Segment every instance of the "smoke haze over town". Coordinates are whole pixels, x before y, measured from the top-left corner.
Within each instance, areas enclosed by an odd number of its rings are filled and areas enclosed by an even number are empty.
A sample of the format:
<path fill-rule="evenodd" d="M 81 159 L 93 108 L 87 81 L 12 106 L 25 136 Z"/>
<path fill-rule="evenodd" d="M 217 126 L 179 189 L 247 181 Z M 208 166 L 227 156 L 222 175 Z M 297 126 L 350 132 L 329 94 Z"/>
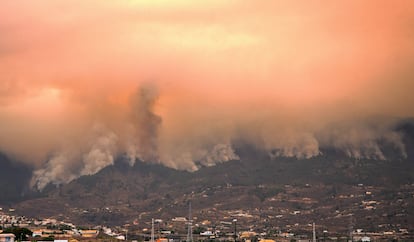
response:
<path fill-rule="evenodd" d="M 309 158 L 323 154 L 321 147 L 329 147 L 343 152 L 351 158 L 387 159 L 379 143 L 386 143 L 396 148 L 402 160 L 408 155 L 400 133 L 393 129 L 396 121 L 414 116 L 414 1 L 343 1 L 339 2 L 273 1 L 266 2 L 248 1 L 129 1 L 0 1 L 0 151 L 34 168 L 32 186 L 42 190 L 48 183 L 66 183 L 83 175 L 91 175 L 112 164 L 120 156 L 125 156 L 132 166 L 136 160 L 159 163 L 173 168 L 194 171 L 200 165 L 207 166 L 239 159 L 234 147 L 237 142 L 248 143 L 275 156 Z"/>

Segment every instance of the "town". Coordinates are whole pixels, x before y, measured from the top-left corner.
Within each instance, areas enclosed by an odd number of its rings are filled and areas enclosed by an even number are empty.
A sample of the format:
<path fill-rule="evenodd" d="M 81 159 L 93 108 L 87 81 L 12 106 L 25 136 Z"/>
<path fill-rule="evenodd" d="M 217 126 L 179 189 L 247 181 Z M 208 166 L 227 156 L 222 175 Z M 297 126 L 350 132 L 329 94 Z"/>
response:
<path fill-rule="evenodd" d="M 249 242 L 260 241 L 264 242 L 287 241 L 296 241 L 300 242 L 311 241 L 394 241 L 414 239 L 414 232 L 404 228 L 399 228 L 398 230 L 368 231 L 354 226 L 352 216 L 349 216 L 349 231 L 343 232 L 334 232 L 326 230 L 324 224 L 318 224 L 317 221 L 280 226 L 276 223 L 272 224 L 268 216 L 262 219 L 257 211 L 236 210 L 228 211 L 212 211 L 208 212 L 192 211 L 190 202 L 188 215 L 180 217 L 173 217 L 169 219 L 154 218 L 150 219 L 135 220 L 130 223 L 119 226 L 110 227 L 101 225 L 95 226 L 88 226 L 76 225 L 68 221 L 61 221 L 55 218 L 29 218 L 19 215 L 19 211 L 14 208 L 0 208 L 0 242 L 29 241 L 77 242 L 82 241 L 130 241 L 134 242 L 143 241 L 171 242 L 178 241 L 240 241 Z M 290 211 L 281 209 L 285 214 L 276 215 L 270 218 L 281 219 L 285 216 L 297 217 L 306 212 L 299 210 Z M 360 205 L 365 210 L 375 210 L 378 202 L 374 200 L 363 200 Z M 258 218 L 268 222 L 267 226 L 261 226 L 257 225 Z M 340 199 L 347 199 L 346 195 L 340 195 Z M 308 199 L 303 199 L 307 203 L 313 203 Z M 364 186 L 360 183 L 359 187 Z M 339 211 L 336 216 L 340 215 Z"/>

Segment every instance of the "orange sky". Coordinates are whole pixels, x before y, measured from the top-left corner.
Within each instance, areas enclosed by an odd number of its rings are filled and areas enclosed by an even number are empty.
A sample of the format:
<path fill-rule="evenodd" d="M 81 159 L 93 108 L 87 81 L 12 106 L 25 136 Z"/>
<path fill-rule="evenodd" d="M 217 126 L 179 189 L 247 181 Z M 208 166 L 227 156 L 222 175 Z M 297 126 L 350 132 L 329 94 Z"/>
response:
<path fill-rule="evenodd" d="M 183 0 L 67 1 L 58 0 L 32 1 L 17 0 L 0 2 L 0 150 L 42 169 L 39 176 L 45 175 L 53 162 L 71 163 L 74 171 L 94 170 L 111 163 L 110 157 L 126 152 L 134 157 L 144 152 L 139 146 L 145 142 L 136 136 L 141 128 L 131 117 L 132 109 L 131 98 L 140 88 L 150 83 L 157 88 L 155 106 L 149 108 L 163 120 L 157 129 L 156 145 L 159 161 L 176 168 L 195 169 L 194 160 L 203 159 L 210 154 L 217 144 L 230 145 L 234 137 L 242 137 L 268 149 L 283 149 L 288 156 L 309 157 L 317 154 L 324 141 L 333 139 L 330 127 L 341 124 L 341 130 L 365 129 L 365 120 L 376 120 L 380 128 L 370 131 L 364 136 L 341 141 L 338 146 L 342 147 L 356 140 L 374 140 L 386 133 L 387 120 L 397 117 L 412 117 L 414 113 L 413 81 L 414 39 L 414 1 L 407 1 L 275 1 L 187 1 Z M 99 151 L 98 161 L 89 162 L 95 150 Z M 110 141 L 98 137 L 114 137 Z M 54 156 L 63 158 L 52 162 Z"/>

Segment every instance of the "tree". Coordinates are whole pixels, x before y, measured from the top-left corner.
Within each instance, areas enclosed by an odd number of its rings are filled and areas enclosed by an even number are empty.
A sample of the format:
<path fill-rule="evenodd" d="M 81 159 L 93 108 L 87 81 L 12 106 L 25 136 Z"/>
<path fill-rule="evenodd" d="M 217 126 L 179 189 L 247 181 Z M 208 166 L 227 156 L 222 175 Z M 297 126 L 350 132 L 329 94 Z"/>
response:
<path fill-rule="evenodd" d="M 206 231 L 207 230 L 203 227 L 195 227 L 193 230 L 193 234 L 199 234 Z"/>
<path fill-rule="evenodd" d="M 14 227 L 10 227 L 12 228 L 7 228 L 3 230 L 3 233 L 12 233 L 16 236 L 16 240 L 27 240 L 28 236 L 30 236 L 32 235 L 32 231 L 26 228 Z"/>

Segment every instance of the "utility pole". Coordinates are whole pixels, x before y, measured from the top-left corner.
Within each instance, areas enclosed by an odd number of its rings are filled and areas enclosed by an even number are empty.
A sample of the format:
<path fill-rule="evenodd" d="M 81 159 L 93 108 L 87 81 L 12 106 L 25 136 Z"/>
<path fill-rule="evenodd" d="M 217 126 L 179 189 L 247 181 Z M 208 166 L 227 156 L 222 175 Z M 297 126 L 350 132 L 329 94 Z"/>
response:
<path fill-rule="evenodd" d="M 191 209 L 191 200 L 189 203 L 189 210 L 188 227 L 187 238 L 187 242 L 192 242 L 193 240 L 192 221 L 193 222 L 192 218 Z"/>
<path fill-rule="evenodd" d="M 312 226 L 313 224 L 313 242 L 316 242 L 316 236 L 315 223 L 313 222 Z"/>

